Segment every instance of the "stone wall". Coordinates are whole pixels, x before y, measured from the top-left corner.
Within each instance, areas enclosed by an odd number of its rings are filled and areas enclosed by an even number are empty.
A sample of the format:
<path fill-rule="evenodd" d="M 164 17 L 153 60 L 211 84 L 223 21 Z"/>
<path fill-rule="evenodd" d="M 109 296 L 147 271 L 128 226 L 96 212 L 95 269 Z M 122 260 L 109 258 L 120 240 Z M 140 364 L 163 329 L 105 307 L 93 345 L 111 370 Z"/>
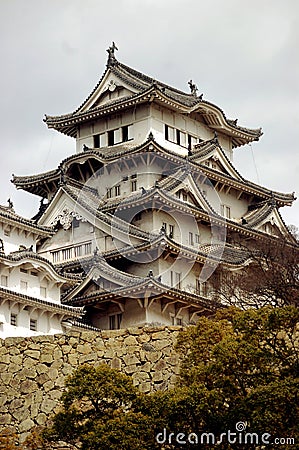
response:
<path fill-rule="evenodd" d="M 179 359 L 174 350 L 174 346 L 181 327 L 172 326 L 160 328 L 133 328 L 121 330 L 94 332 L 71 332 L 65 335 L 41 336 L 22 338 L 9 338 L 0 341 L 0 430 L 8 427 L 14 429 L 23 441 L 34 426 L 46 424 L 49 418 L 59 407 L 59 401 L 64 385 L 65 377 L 81 364 L 86 363 L 95 365 L 105 362 L 127 374 L 132 376 L 133 382 L 141 391 L 146 393 L 156 390 L 163 390 L 174 385 L 179 369 Z"/>

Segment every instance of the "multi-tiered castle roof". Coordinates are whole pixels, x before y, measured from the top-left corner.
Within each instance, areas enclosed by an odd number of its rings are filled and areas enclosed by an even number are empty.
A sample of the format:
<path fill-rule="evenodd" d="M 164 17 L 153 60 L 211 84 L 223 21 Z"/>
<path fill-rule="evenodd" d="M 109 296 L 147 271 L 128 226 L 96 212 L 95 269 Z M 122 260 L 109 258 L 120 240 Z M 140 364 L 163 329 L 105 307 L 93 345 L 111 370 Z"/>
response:
<path fill-rule="evenodd" d="M 185 93 L 132 69 L 116 60 L 114 43 L 108 50 L 109 56 L 104 74 L 85 101 L 72 113 L 59 116 L 45 116 L 47 126 L 76 139 L 76 154 L 64 159 L 56 169 L 37 175 L 12 177 L 16 187 L 42 197 L 40 212 L 35 216 L 36 228 L 50 233 L 36 245 L 38 257 L 47 260 L 62 277 L 77 276 L 80 280 L 62 293 L 61 300 L 64 305 L 84 308 L 84 323 L 97 328 L 112 328 L 153 323 L 176 324 L 193 323 L 199 315 L 208 313 L 216 306 L 211 304 L 209 280 L 220 263 L 229 270 L 240 270 L 250 262 L 250 256 L 236 244 L 236 239 L 251 241 L 276 238 L 282 235 L 291 238 L 279 212 L 280 207 L 292 204 L 295 195 L 275 192 L 246 180 L 233 166 L 233 152 L 238 147 L 259 139 L 263 131 L 238 125 L 237 120 L 228 119 L 222 109 L 198 95 L 197 86 L 190 80 L 190 93 Z"/>

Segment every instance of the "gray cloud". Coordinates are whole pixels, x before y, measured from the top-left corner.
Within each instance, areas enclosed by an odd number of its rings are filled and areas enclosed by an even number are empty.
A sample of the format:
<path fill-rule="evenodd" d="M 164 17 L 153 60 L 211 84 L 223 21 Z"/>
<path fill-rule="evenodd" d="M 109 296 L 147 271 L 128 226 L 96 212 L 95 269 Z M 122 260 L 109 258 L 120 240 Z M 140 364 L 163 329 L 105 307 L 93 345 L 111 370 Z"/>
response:
<path fill-rule="evenodd" d="M 98 80 L 105 68 L 107 54 L 105 50 L 113 39 L 119 46 L 118 58 L 124 63 L 186 91 L 187 81 L 192 78 L 206 98 L 220 106 L 230 118 L 239 118 L 239 124 L 250 127 L 263 127 L 264 135 L 259 142 L 235 151 L 235 164 L 245 177 L 257 182 L 256 165 L 261 185 L 284 192 L 298 191 L 299 93 L 298 23 L 299 3 L 295 0 L 278 1 L 270 0 L 243 2 L 235 0 L 211 0 L 207 2 L 200 0 L 121 0 L 113 2 L 94 0 L 51 0 L 12 0 L 0 3 L 0 59 L 2 64 L 0 90 L 1 148 L 1 204 L 11 196 L 19 213 L 30 216 L 36 211 L 38 200 L 29 194 L 18 192 L 9 181 L 12 173 L 25 175 L 52 169 L 65 157 L 75 151 L 74 141 L 47 129 L 42 121 L 44 114 L 60 114 L 72 111 L 83 101 Z M 292 208 L 283 208 L 281 212 L 287 223 L 299 224 L 299 207 L 297 201 Z"/>

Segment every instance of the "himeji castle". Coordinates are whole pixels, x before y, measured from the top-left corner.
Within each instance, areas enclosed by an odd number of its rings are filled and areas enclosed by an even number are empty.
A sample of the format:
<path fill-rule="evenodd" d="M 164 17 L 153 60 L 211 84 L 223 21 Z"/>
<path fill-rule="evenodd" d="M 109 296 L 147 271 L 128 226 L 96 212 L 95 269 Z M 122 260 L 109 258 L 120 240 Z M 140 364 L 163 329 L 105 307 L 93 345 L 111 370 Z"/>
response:
<path fill-rule="evenodd" d="M 183 325 L 194 323 L 201 314 L 211 314 L 211 282 L 216 267 L 221 265 L 228 270 L 240 271 L 249 263 L 248 256 L 237 243 L 244 241 L 254 244 L 257 240 L 282 237 L 292 239 L 280 214 L 280 208 L 293 203 L 295 194 L 276 192 L 247 180 L 233 167 L 234 150 L 260 138 L 263 131 L 239 125 L 237 120 L 228 119 L 221 108 L 205 99 L 191 79 L 186 93 L 142 73 L 120 62 L 116 56 L 117 47 L 114 43 L 109 47 L 106 68 L 98 83 L 79 107 L 69 114 L 45 117 L 45 125 L 75 139 L 76 151 L 51 171 L 29 176 L 12 176 L 15 186 L 41 198 L 40 211 L 30 220 L 17 216 L 11 203 L 0 208 L 1 267 L 0 306 L 1 336 L 60 333 L 71 327 L 79 329 L 113 329 L 154 324 Z"/>

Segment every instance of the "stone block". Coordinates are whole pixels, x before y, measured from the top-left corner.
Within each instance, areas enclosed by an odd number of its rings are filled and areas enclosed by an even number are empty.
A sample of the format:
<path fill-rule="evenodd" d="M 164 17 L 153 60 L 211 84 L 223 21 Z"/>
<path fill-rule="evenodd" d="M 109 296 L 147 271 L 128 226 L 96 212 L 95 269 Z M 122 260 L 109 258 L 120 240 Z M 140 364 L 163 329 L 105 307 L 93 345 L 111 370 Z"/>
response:
<path fill-rule="evenodd" d="M 22 433 L 28 431 L 34 426 L 34 422 L 29 418 L 27 418 L 20 423 L 19 428 L 19 432 Z"/>
<path fill-rule="evenodd" d="M 151 373 L 151 377 L 153 382 L 156 382 L 163 381 L 163 373 L 160 371 L 156 371 L 153 373 Z"/>
<path fill-rule="evenodd" d="M 47 420 L 48 419 L 46 414 L 44 413 L 39 413 L 36 418 L 36 421 L 38 425 L 42 426 L 46 424 Z"/>
<path fill-rule="evenodd" d="M 137 345 L 138 343 L 138 342 L 135 336 L 129 336 L 124 338 L 124 345 L 129 346 L 133 345 Z"/>
<path fill-rule="evenodd" d="M 144 393 L 147 393 L 151 391 L 151 382 L 149 381 L 143 381 L 145 382 L 141 382 L 139 386 L 139 390 Z"/>
<path fill-rule="evenodd" d="M 37 361 L 40 357 L 40 351 L 36 350 L 25 350 L 24 353 L 24 355 L 29 356 L 30 358 L 37 359 Z"/>
<path fill-rule="evenodd" d="M 20 386 L 20 393 L 23 394 L 31 393 L 37 390 L 38 388 L 38 386 L 36 382 L 31 380 L 26 380 L 22 382 Z"/>
<path fill-rule="evenodd" d="M 117 369 L 120 370 L 121 368 L 121 360 L 118 358 L 113 358 L 111 361 L 111 368 Z"/>
<path fill-rule="evenodd" d="M 6 372 L 2 373 L 1 372 L 0 376 L 3 384 L 8 385 L 10 385 L 10 383 L 13 377 L 13 374 L 11 373 L 4 373 Z"/>
<path fill-rule="evenodd" d="M 46 414 L 50 414 L 54 409 L 57 405 L 57 402 L 48 398 L 45 398 L 41 404 L 40 411 Z"/>
<path fill-rule="evenodd" d="M 8 425 L 12 422 L 12 418 L 10 414 L 1 414 L 0 417 L 0 425 Z"/>
<path fill-rule="evenodd" d="M 23 407 L 16 409 L 11 413 L 14 418 L 19 422 L 21 422 L 30 416 L 29 408 L 25 406 L 21 406 Z"/>
<path fill-rule="evenodd" d="M 40 362 L 43 363 L 49 364 L 53 363 L 53 354 L 51 353 L 42 353 L 40 357 Z"/>
<path fill-rule="evenodd" d="M 161 358 L 162 354 L 161 352 L 148 352 L 146 355 L 147 360 L 152 362 L 156 362 L 157 361 Z"/>
<path fill-rule="evenodd" d="M 134 354 L 130 354 L 123 357 L 124 364 L 125 363 L 127 365 L 138 364 L 140 362 L 136 357 Z"/>
<path fill-rule="evenodd" d="M 152 336 L 152 340 L 162 340 L 166 339 L 170 337 L 170 333 L 167 331 L 160 331 L 152 333 L 151 338 Z"/>

